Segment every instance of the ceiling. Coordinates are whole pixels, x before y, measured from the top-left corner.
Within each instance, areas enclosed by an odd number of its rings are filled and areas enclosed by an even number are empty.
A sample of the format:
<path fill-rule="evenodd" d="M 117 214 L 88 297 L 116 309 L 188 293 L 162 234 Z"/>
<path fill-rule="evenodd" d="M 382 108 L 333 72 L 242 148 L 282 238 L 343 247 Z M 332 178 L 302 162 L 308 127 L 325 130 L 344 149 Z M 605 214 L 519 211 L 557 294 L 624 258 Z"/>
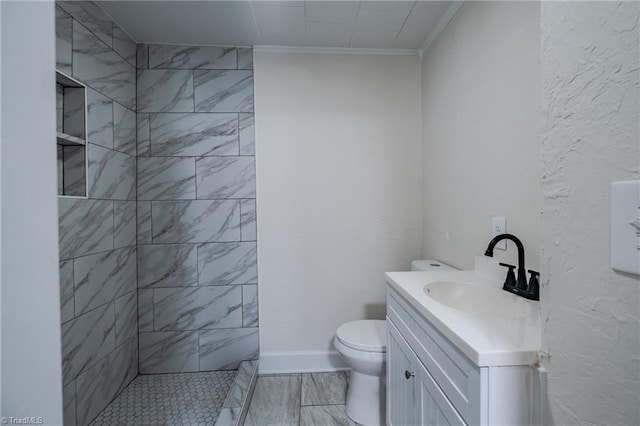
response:
<path fill-rule="evenodd" d="M 450 16 L 459 1 L 293 1 L 241 1 L 98 1 L 99 6 L 133 38 L 140 43 L 209 44 L 237 46 L 285 46 L 308 47 L 397 49 L 421 49 L 426 39 L 432 39 Z"/>

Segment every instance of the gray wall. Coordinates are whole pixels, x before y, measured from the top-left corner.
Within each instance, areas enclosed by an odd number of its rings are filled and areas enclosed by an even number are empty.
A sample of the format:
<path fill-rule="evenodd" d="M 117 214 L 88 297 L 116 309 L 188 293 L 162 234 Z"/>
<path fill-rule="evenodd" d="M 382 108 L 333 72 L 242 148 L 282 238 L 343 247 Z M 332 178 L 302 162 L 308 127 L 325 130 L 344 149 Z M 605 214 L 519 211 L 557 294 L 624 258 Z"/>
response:
<path fill-rule="evenodd" d="M 88 199 L 59 198 L 60 281 L 62 336 L 62 365 L 65 425 L 85 424 L 96 416 L 138 373 L 136 254 L 136 199 L 135 176 L 136 171 L 135 84 L 136 45 L 95 4 L 88 2 L 56 2 L 56 43 L 57 69 L 88 85 L 88 170 Z"/>
<path fill-rule="evenodd" d="M 140 373 L 157 373 L 235 369 L 241 360 L 256 359 L 258 354 L 257 280 L 252 49 L 241 48 L 152 45 L 138 45 L 138 173 L 137 177 L 138 211 L 138 290 L 140 357 Z"/>
<path fill-rule="evenodd" d="M 52 138 L 55 127 L 53 111 L 55 107 L 53 71 L 54 67 L 54 7 L 52 2 L 4 2 L 0 3 L 2 47 L 0 51 L 2 67 L 1 72 L 1 179 L 0 204 L 2 244 L 0 256 L 2 289 L 1 322 L 1 405 L 0 416 L 8 418 L 41 417 L 44 424 L 59 425 L 62 420 L 62 406 L 58 283 L 55 174 L 55 145 Z"/>

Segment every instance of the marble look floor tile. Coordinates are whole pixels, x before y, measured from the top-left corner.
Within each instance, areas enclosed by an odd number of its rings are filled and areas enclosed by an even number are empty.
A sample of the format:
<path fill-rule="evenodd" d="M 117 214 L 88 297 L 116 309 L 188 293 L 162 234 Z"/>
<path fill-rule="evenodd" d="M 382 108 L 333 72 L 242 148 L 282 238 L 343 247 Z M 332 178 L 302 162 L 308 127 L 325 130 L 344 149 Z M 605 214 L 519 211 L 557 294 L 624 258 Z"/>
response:
<path fill-rule="evenodd" d="M 74 259 L 74 276 L 75 310 L 77 315 L 87 312 L 124 294 L 136 289 L 136 247 L 134 246 L 86 256 Z"/>
<path fill-rule="evenodd" d="M 135 68 L 128 63 L 108 46 L 103 43 L 77 21 L 73 21 L 73 76 L 92 88 L 118 102 L 132 110 L 136 109 L 136 81 Z M 67 2 L 71 3 L 81 3 L 79 2 Z"/>
<path fill-rule="evenodd" d="M 76 383 L 77 389 L 77 424 L 86 425 L 102 411 L 116 395 L 123 391 L 138 374 L 138 347 L 135 339 L 131 339 L 128 343 L 121 346 L 100 361 L 77 379 Z"/>
<path fill-rule="evenodd" d="M 254 376 L 257 374 L 258 360 L 250 360 L 241 362 L 231 387 L 224 401 L 223 408 L 238 408 L 242 407 L 248 395 L 253 380 L 258 379 Z"/>
<path fill-rule="evenodd" d="M 139 157 L 138 160 L 137 184 L 138 188 L 137 192 L 139 200 L 150 200 L 195 199 L 196 195 L 196 160 L 192 157 L 178 158 L 180 157 Z"/>
<path fill-rule="evenodd" d="M 318 405 L 341 404 L 345 404 L 346 400 L 347 384 L 346 375 L 342 372 L 333 372 L 329 373 L 311 373 L 302 375 L 302 390 L 301 405 Z"/>
<path fill-rule="evenodd" d="M 237 49 L 232 47 L 204 46 L 178 45 L 171 45 L 151 44 L 149 47 L 149 68 L 178 69 L 235 69 L 237 64 Z"/>
<path fill-rule="evenodd" d="M 57 1 L 56 4 L 62 8 L 85 27 L 101 40 L 109 46 L 112 46 L 112 21 L 93 1 Z"/>
<path fill-rule="evenodd" d="M 223 407 L 220 412 L 217 419 L 216 418 L 215 426 L 235 426 L 240 424 L 241 407 Z"/>
<path fill-rule="evenodd" d="M 239 113 L 239 133 L 240 155 L 255 155 L 255 145 L 254 114 Z"/>
<path fill-rule="evenodd" d="M 148 63 L 149 55 L 149 45 L 142 43 L 138 43 L 136 47 L 137 47 L 137 58 L 136 63 L 137 69 L 149 69 Z"/>
<path fill-rule="evenodd" d="M 137 121 L 137 156 L 149 156 L 151 151 L 150 138 L 150 130 L 149 126 L 150 120 L 150 114 L 146 113 L 136 113 Z"/>
<path fill-rule="evenodd" d="M 91 143 L 112 149 L 114 144 L 114 138 L 113 119 L 114 113 L 112 100 L 90 88 L 87 88 L 87 140 Z"/>
<path fill-rule="evenodd" d="M 74 296 L 73 273 L 73 260 L 59 262 L 60 280 L 60 293 L 61 315 L 61 324 L 71 319 L 75 316 L 74 305 Z"/>
<path fill-rule="evenodd" d="M 195 112 L 253 112 L 254 105 L 253 90 L 253 72 L 246 70 L 232 70 L 228 71 L 214 70 L 196 70 L 193 72 L 194 84 Z"/>
<path fill-rule="evenodd" d="M 219 416 L 224 398 L 233 381 L 234 371 L 207 372 L 145 375 L 138 376 L 125 391 L 120 394 L 89 426 L 151 426 L 170 425 L 175 426 L 182 425 L 213 426 Z"/>
<path fill-rule="evenodd" d="M 238 144 L 238 125 L 237 114 L 207 113 L 164 113 L 160 114 L 152 114 L 150 122 L 151 150 L 151 156 L 201 156 L 238 155 L 239 151 Z"/>
<path fill-rule="evenodd" d="M 259 355 L 259 337 L 257 328 L 237 328 L 238 329 L 202 330 L 199 333 L 199 346 L 200 370 L 222 370 L 237 369 L 242 361 L 252 359 L 257 359 Z"/>
<path fill-rule="evenodd" d="M 139 289 L 138 292 L 138 332 L 153 332 L 153 289 Z"/>
<path fill-rule="evenodd" d="M 81 373 L 115 349 L 115 329 L 114 303 L 109 303 L 63 324 L 61 328 L 62 338 L 62 365 L 63 383 L 66 384 L 75 378 Z"/>
<path fill-rule="evenodd" d="M 197 249 L 195 244 L 173 244 L 167 245 L 158 244 L 154 245 L 138 245 L 138 288 L 167 287 L 175 287 L 198 286 L 197 269 Z"/>
<path fill-rule="evenodd" d="M 70 382 L 63 387 L 63 424 L 66 426 L 76 426 L 76 385 L 75 380 Z"/>
<path fill-rule="evenodd" d="M 345 405 L 323 405 L 318 406 L 302 406 L 300 410 L 300 426 L 316 426 L 320 425 L 325 426 L 356 426 L 356 423 L 349 419 L 346 413 Z"/>
<path fill-rule="evenodd" d="M 244 70 L 248 70 L 253 69 L 253 48 L 238 48 L 238 69 Z"/>
<path fill-rule="evenodd" d="M 240 215 L 239 202 L 235 200 L 198 200 L 194 201 L 152 201 L 152 230 L 154 243 L 195 243 L 236 241 L 240 240 Z"/>
<path fill-rule="evenodd" d="M 56 69 L 68 75 L 72 75 L 72 17 L 62 10 L 60 7 L 56 6 L 55 24 L 56 32 Z"/>
<path fill-rule="evenodd" d="M 114 203 L 114 248 L 128 247 L 134 245 L 136 242 L 136 213 L 136 201 L 122 201 L 116 200 Z"/>
<path fill-rule="evenodd" d="M 256 199 L 245 199 L 241 201 L 240 209 L 241 211 L 241 241 L 257 241 L 256 216 Z"/>
<path fill-rule="evenodd" d="M 116 347 L 121 345 L 131 338 L 137 337 L 137 293 L 135 290 L 116 299 L 115 300 L 115 331 Z"/>
<path fill-rule="evenodd" d="M 130 38 L 126 32 L 122 30 L 119 26 L 114 23 L 113 28 L 113 49 L 128 62 L 135 67 L 136 65 L 136 43 Z"/>
<path fill-rule="evenodd" d="M 136 203 L 137 205 L 137 244 L 152 244 L 151 213 L 151 202 L 138 200 Z"/>
<path fill-rule="evenodd" d="M 56 84 L 56 132 L 64 132 L 63 126 L 64 108 L 64 88 L 60 84 Z"/>
<path fill-rule="evenodd" d="M 197 193 L 198 199 L 252 198 L 254 198 L 256 193 L 255 186 L 255 172 L 254 157 L 248 156 L 239 156 L 237 157 L 201 157 L 196 160 L 196 171 Z"/>
<path fill-rule="evenodd" d="M 81 146 L 63 146 L 63 187 L 65 195 L 76 196 L 86 196 L 86 162 L 85 158 L 86 154 L 85 147 Z"/>
<path fill-rule="evenodd" d="M 256 243 L 248 242 L 232 242 L 228 243 L 210 243 L 198 245 L 198 282 L 200 286 L 217 285 L 225 285 L 255 283 L 257 282 L 257 250 Z"/>
<path fill-rule="evenodd" d="M 180 332 L 161 332 L 139 333 L 140 357 L 140 374 L 153 374 L 174 372 L 188 372 L 198 371 L 198 331 L 184 331 Z"/>
<path fill-rule="evenodd" d="M 85 94 L 83 88 L 65 87 L 63 90 L 64 95 L 63 102 L 63 132 L 76 137 L 85 138 Z"/>
<path fill-rule="evenodd" d="M 113 201 L 60 198 L 58 202 L 59 218 L 59 236 L 60 258 L 66 259 L 113 249 Z"/>
<path fill-rule="evenodd" d="M 250 285 L 242 285 L 243 311 L 243 327 L 259 327 L 258 306 L 258 290 L 257 285 L 254 284 Z"/>
<path fill-rule="evenodd" d="M 137 151 L 136 140 L 136 133 L 137 129 L 136 118 L 136 114 L 132 111 L 116 102 L 113 105 L 114 129 L 114 149 L 130 155 L 136 155 Z"/>
<path fill-rule="evenodd" d="M 59 195 L 64 193 L 64 180 L 63 176 L 64 170 L 64 153 L 63 146 L 59 145 L 56 146 L 57 156 L 56 162 L 57 168 L 57 192 Z"/>
<path fill-rule="evenodd" d="M 242 327 L 242 313 L 241 286 L 216 286 L 214 287 L 160 288 L 154 290 L 154 329 L 158 331 L 180 331 L 208 329 Z"/>
<path fill-rule="evenodd" d="M 135 178 L 136 174 L 136 157 L 95 145 L 89 143 L 88 148 L 88 175 L 89 197 L 101 199 L 134 200 L 136 196 Z"/>
<path fill-rule="evenodd" d="M 193 95 L 193 72 L 190 70 L 154 70 L 148 69 L 138 71 L 137 85 L 138 107 L 138 112 L 194 112 Z"/>
<path fill-rule="evenodd" d="M 285 425 L 298 426 L 300 419 L 300 402 L 301 380 L 299 375 L 287 375 L 285 376 L 262 376 L 258 378 L 245 423 L 245 426 Z"/>

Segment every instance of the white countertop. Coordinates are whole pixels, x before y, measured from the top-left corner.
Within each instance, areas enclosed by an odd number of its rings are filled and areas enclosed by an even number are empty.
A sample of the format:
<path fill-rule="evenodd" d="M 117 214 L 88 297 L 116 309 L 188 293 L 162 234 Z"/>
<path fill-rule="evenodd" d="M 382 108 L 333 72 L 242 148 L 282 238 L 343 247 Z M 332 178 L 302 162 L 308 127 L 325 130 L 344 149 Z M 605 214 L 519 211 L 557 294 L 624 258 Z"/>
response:
<path fill-rule="evenodd" d="M 486 257 L 477 257 L 475 269 L 471 271 L 429 271 L 389 272 L 385 274 L 388 284 L 402 295 L 410 305 L 414 307 L 473 362 L 480 367 L 497 366 L 532 365 L 538 362 L 538 354 L 541 348 L 540 303 L 521 298 L 531 306 L 531 312 L 527 317 L 515 319 L 498 318 L 486 315 L 473 315 L 450 307 L 435 301 L 424 292 L 423 288 L 428 282 L 443 281 L 462 281 L 495 288 L 501 288 L 506 272 L 504 268 L 499 267 L 494 260 Z"/>

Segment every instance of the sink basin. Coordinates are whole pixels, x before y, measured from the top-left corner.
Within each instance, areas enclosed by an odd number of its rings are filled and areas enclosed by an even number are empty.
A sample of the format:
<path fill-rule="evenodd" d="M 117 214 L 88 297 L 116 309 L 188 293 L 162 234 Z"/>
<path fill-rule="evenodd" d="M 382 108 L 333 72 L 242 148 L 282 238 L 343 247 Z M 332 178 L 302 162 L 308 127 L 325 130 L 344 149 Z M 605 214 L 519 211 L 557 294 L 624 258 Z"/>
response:
<path fill-rule="evenodd" d="M 458 310 L 474 315 L 495 317 L 502 318 L 522 318 L 528 316 L 531 311 L 529 304 L 518 296 L 505 292 L 504 290 L 479 286 L 471 283 L 447 281 L 440 281 L 426 284 L 423 289 L 428 296 L 437 302 Z"/>

